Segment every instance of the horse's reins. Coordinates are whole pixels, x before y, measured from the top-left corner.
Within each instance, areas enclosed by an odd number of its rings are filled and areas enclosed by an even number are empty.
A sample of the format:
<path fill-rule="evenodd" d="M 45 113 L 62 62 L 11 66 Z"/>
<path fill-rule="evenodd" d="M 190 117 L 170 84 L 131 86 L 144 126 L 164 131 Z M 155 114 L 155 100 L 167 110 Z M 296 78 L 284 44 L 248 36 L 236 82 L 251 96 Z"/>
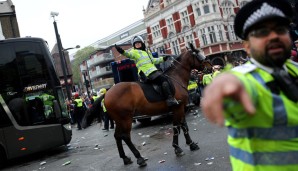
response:
<path fill-rule="evenodd" d="M 169 76 L 170 75 L 165 74 L 165 76 L 171 79 L 177 83 L 188 92 L 187 87 L 186 87 L 183 85 L 178 81 L 174 78 Z M 180 66 L 186 70 L 188 70 L 188 68 L 187 68 L 180 63 L 179 61 L 172 57 L 173 61 L 177 62 Z M 193 62 L 194 60 L 193 64 L 195 63 L 195 59 L 194 58 L 196 57 L 193 56 Z M 177 68 L 175 65 L 171 65 L 173 66 Z M 196 52 L 192 52 L 190 53 L 194 53 Z M 196 65 L 192 65 L 194 66 Z"/>

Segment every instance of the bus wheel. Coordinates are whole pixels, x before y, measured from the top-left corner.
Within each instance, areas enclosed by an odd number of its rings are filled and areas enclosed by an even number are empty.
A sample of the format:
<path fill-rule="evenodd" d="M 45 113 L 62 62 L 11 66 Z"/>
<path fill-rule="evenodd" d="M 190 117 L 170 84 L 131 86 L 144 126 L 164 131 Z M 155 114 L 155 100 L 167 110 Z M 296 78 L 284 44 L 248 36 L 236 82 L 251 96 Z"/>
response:
<path fill-rule="evenodd" d="M 0 168 L 3 168 L 4 167 L 7 160 L 6 157 L 5 153 L 3 149 L 3 148 L 0 147 Z"/>

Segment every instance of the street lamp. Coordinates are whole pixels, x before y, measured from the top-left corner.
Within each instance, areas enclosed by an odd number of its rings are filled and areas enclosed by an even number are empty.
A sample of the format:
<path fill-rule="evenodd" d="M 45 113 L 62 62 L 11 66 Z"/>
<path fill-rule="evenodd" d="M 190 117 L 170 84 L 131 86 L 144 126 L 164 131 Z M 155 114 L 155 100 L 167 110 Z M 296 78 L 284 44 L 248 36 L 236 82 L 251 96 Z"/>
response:
<path fill-rule="evenodd" d="M 63 52 L 73 49 L 80 48 L 80 45 L 76 45 L 75 47 L 71 47 L 69 48 L 63 49 Z"/>
<path fill-rule="evenodd" d="M 61 62 L 61 65 L 63 73 L 65 85 L 67 96 L 68 99 L 71 99 L 71 95 L 69 86 L 68 85 L 66 71 L 66 67 L 65 58 L 63 50 L 60 36 L 58 32 L 57 25 L 55 18 L 55 17 L 59 15 L 59 13 L 57 12 L 52 12 L 50 13 L 51 17 L 53 17 L 54 20 L 53 25 L 54 25 L 55 33 L 57 41 L 58 49 Z"/>

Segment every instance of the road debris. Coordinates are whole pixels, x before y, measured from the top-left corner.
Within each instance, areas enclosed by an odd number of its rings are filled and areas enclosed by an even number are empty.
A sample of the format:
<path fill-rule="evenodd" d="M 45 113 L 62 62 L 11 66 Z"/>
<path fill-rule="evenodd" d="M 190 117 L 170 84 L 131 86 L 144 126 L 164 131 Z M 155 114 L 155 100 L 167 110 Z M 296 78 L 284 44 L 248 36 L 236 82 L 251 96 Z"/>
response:
<path fill-rule="evenodd" d="M 164 160 L 160 160 L 159 163 L 164 163 L 166 161 Z"/>
<path fill-rule="evenodd" d="M 62 166 L 65 166 L 70 164 L 71 162 L 72 161 L 68 161 L 64 163 L 63 162 Z"/>
<path fill-rule="evenodd" d="M 44 161 L 40 163 L 40 167 L 41 166 L 46 164 L 46 161 Z"/>

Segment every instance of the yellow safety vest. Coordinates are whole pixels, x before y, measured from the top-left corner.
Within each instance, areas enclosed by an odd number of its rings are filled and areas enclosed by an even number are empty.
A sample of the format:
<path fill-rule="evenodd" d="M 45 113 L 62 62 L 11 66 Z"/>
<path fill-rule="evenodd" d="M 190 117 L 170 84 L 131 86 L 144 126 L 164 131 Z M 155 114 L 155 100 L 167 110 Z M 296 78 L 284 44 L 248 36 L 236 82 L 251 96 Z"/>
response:
<path fill-rule="evenodd" d="M 252 64 L 248 63 L 235 68 L 230 72 L 240 79 L 256 108 L 256 113 L 253 115 L 248 115 L 245 111 L 240 103 L 231 99 L 225 99 L 224 101 L 226 124 L 228 128 L 228 143 L 230 147 L 230 160 L 232 164 L 233 170 L 238 171 L 293 171 L 298 169 L 298 112 L 298 102 L 294 102 L 290 100 L 280 91 L 278 94 L 271 92 L 266 83 L 273 81 L 274 79 L 272 75 L 262 69 L 258 68 Z M 289 73 L 294 77 L 298 78 L 298 68 L 296 67 L 288 60 L 286 64 Z"/>
<path fill-rule="evenodd" d="M 163 57 L 155 58 L 152 55 L 152 54 L 145 51 L 136 49 L 133 49 L 128 52 L 126 51 L 122 54 L 125 56 L 135 61 L 136 65 L 137 69 L 138 67 L 139 72 L 141 71 L 147 76 L 149 75 L 153 72 L 157 70 L 156 66 L 153 64 L 158 64 L 164 62 Z"/>
<path fill-rule="evenodd" d="M 83 105 L 83 100 L 79 98 L 80 99 L 77 99 L 73 100 L 77 102 L 77 107 L 82 107 Z"/>

